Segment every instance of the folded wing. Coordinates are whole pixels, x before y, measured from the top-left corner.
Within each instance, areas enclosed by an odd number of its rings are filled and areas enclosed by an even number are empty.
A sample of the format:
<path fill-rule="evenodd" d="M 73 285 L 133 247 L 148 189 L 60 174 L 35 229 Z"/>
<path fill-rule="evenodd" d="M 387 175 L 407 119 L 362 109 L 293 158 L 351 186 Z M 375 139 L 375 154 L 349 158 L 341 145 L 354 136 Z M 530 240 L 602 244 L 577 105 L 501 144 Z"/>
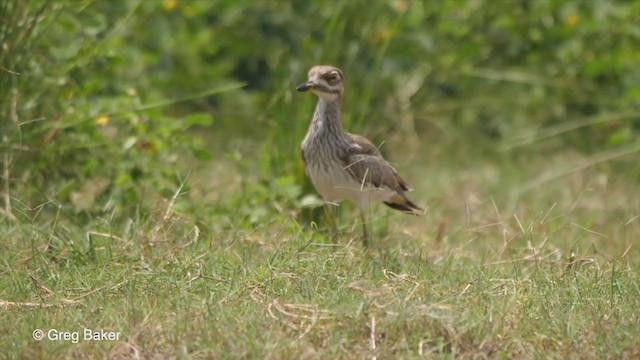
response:
<path fill-rule="evenodd" d="M 395 193 L 384 203 L 390 207 L 407 213 L 416 215 L 423 214 L 424 210 L 408 199 L 404 193 L 413 189 L 382 156 L 378 148 L 365 138 L 361 136 L 353 134 L 348 134 L 352 141 L 352 143 L 348 150 L 341 159 L 345 170 L 349 172 L 362 186 L 370 186 L 390 190 Z"/>

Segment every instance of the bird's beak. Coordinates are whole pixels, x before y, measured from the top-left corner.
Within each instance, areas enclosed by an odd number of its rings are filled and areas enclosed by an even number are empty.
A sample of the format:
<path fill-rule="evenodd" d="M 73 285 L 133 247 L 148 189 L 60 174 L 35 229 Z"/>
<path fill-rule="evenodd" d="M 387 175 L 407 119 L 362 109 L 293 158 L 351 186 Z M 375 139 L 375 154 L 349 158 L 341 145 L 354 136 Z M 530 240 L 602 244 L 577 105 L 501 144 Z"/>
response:
<path fill-rule="evenodd" d="M 297 91 L 302 92 L 304 92 L 315 87 L 316 87 L 316 83 L 315 83 L 312 81 L 308 81 L 308 82 L 301 84 L 297 87 Z"/>

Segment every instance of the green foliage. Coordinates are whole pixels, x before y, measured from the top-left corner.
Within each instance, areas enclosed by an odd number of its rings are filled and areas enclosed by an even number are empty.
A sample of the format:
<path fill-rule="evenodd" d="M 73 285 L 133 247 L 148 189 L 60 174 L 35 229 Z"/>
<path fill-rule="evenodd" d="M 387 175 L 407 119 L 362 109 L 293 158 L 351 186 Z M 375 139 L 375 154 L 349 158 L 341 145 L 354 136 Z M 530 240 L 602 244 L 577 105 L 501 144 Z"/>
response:
<path fill-rule="evenodd" d="M 156 190 L 171 186 L 177 173 L 186 175 L 194 165 L 185 156 L 210 162 L 213 150 L 222 151 L 231 143 L 219 129 L 266 141 L 259 165 L 264 178 L 294 174 L 306 193 L 311 192 L 296 154 L 316 99 L 293 91 L 313 63 L 333 63 L 343 68 L 347 76 L 344 123 L 350 130 L 368 132 L 377 144 L 386 140 L 377 134 L 390 130 L 410 139 L 422 137 L 443 148 L 474 138 L 476 147 L 489 149 L 498 139 L 506 150 L 546 139 L 558 139 L 549 150 L 569 144 L 593 155 L 612 147 L 631 154 L 638 152 L 638 77 L 637 19 L 640 9 L 634 3 L 590 2 L 381 2 L 294 3 L 264 2 L 246 3 L 186 1 L 144 2 L 4 2 L 3 40 L 9 50 L 0 54 L 0 84 L 11 91 L 2 92 L 3 151 L 8 154 L 13 178 L 19 179 L 13 195 L 31 207 L 50 201 L 67 206 L 93 182 L 103 184 L 94 189 L 95 205 L 69 207 L 71 212 L 119 209 L 125 217 Z M 206 146 L 190 129 L 209 129 L 219 147 Z M 240 81 L 248 84 L 244 90 L 236 90 Z M 364 8 L 370 16 L 357 16 Z"/>
<path fill-rule="evenodd" d="M 192 135 L 192 129 L 212 126 L 212 113 L 190 111 L 187 115 L 165 110 L 172 105 L 204 98 L 241 87 L 240 83 L 220 80 L 202 84 L 177 94 L 149 90 L 159 85 L 155 75 L 159 70 L 147 71 L 147 65 L 158 62 L 157 55 L 138 46 L 138 33 L 130 25 L 144 9 L 136 2 L 54 3 L 44 2 L 41 11 L 37 12 L 21 3 L 5 3 L 5 19 L 24 18 L 24 24 L 7 22 L 5 42 L 13 56 L 0 58 L 4 67 L 11 70 L 1 74 L 3 84 L 12 91 L 3 93 L 3 153 L 12 178 L 18 180 L 10 186 L 13 196 L 25 205 L 15 211 L 26 219 L 33 215 L 32 209 L 47 203 L 61 206 L 65 214 L 76 214 L 75 222 L 99 214 L 112 214 L 119 220 L 130 216 L 141 206 L 148 211 L 160 189 L 176 186 L 175 178 L 189 171 L 184 160 L 192 155 L 201 160 L 209 161 L 213 157 L 202 139 Z M 45 212 L 37 215 L 54 214 L 58 206 L 45 206 Z M 39 53 L 45 56 L 31 56 Z"/>

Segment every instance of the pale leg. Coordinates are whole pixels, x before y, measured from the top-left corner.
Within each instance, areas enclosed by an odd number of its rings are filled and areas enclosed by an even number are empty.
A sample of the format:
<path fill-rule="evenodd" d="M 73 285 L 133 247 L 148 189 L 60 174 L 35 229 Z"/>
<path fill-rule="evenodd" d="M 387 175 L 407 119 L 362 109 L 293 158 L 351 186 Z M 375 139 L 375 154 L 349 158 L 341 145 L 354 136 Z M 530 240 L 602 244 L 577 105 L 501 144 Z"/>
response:
<path fill-rule="evenodd" d="M 337 225 L 336 214 L 337 206 L 333 204 L 327 203 L 326 204 L 326 211 L 327 219 L 331 228 L 333 235 L 334 241 L 338 231 Z"/>
<path fill-rule="evenodd" d="M 368 241 L 369 237 L 368 235 L 367 224 L 366 219 L 365 212 L 361 207 L 360 210 L 360 214 L 363 230 L 363 244 L 366 248 L 368 245 Z"/>

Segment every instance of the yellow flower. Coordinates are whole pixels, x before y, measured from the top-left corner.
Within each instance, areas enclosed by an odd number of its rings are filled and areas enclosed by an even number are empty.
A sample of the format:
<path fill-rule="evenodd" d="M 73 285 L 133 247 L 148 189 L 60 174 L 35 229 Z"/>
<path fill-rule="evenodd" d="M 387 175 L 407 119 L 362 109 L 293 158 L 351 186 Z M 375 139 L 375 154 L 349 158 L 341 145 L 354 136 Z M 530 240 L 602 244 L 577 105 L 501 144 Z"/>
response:
<path fill-rule="evenodd" d="M 99 125 L 104 125 L 108 123 L 110 119 L 109 118 L 107 115 L 101 115 L 96 118 L 95 123 Z"/>
<path fill-rule="evenodd" d="M 184 17 L 190 18 L 194 17 L 197 13 L 195 8 L 192 6 L 187 6 L 183 7 L 183 14 L 186 16 Z"/>
<path fill-rule="evenodd" d="M 578 15 L 574 14 L 570 14 L 572 15 L 567 16 L 564 23 L 571 27 L 573 27 L 577 25 L 579 21 L 579 19 Z"/>
<path fill-rule="evenodd" d="M 369 41 L 374 44 L 377 44 L 385 40 L 391 36 L 391 31 L 388 29 L 382 29 L 374 32 L 369 36 Z"/>
<path fill-rule="evenodd" d="M 395 10 L 399 13 L 403 13 L 406 12 L 409 7 L 409 1 L 407 0 L 396 0 L 393 2 L 393 6 Z"/>
<path fill-rule="evenodd" d="M 170 10 L 168 11 L 175 9 L 177 6 L 177 0 L 164 0 L 163 3 L 163 8 L 164 6 L 165 10 Z"/>

